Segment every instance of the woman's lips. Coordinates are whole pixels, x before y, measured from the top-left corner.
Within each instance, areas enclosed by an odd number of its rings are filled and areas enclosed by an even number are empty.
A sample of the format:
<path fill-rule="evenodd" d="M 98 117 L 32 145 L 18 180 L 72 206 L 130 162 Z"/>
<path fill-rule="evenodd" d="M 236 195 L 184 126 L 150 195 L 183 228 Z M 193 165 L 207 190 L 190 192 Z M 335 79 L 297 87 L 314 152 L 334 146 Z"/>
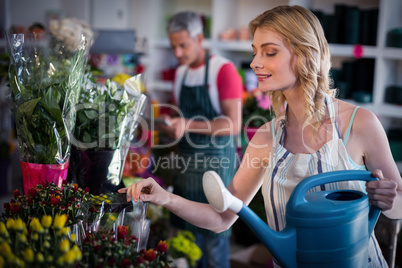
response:
<path fill-rule="evenodd" d="M 273 75 L 266 75 L 258 74 L 256 75 L 257 77 L 258 82 L 261 82 L 268 79 L 268 78 L 272 76 Z"/>

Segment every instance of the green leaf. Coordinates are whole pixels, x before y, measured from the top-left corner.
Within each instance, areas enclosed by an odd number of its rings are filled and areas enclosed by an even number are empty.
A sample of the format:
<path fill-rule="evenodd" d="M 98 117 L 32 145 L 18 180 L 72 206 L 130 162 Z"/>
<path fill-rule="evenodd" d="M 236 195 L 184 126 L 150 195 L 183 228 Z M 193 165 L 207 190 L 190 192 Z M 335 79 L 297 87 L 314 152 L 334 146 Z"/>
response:
<path fill-rule="evenodd" d="M 83 142 L 88 143 L 92 142 L 91 141 L 91 136 L 88 132 L 84 132 L 83 138 Z"/>
<path fill-rule="evenodd" d="M 85 110 L 84 112 L 86 117 L 91 120 L 97 118 L 98 116 L 98 112 L 94 110 Z"/>
<path fill-rule="evenodd" d="M 62 119 L 62 112 L 60 108 L 58 103 L 61 98 L 61 94 L 56 90 L 52 87 L 49 87 L 45 95 L 41 101 L 42 106 L 44 107 L 54 120 L 55 121 L 59 124 L 63 124 Z"/>
<path fill-rule="evenodd" d="M 31 117 L 33 112 L 37 105 L 40 100 L 40 98 L 37 98 L 33 99 L 26 101 L 18 106 L 17 113 L 17 117 L 24 117 L 28 119 L 28 121 Z"/>

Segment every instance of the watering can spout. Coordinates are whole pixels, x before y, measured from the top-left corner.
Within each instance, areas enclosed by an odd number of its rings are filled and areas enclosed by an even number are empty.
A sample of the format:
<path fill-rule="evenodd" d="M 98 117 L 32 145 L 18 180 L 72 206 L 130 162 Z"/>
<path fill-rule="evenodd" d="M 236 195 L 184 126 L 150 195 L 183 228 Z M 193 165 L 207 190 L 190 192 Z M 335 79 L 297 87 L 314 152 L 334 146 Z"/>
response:
<path fill-rule="evenodd" d="M 239 215 L 242 219 L 259 238 L 265 246 L 280 264 L 284 267 L 296 267 L 296 259 L 288 256 L 296 256 L 296 232 L 294 228 L 286 228 L 279 232 L 274 231 L 258 216 L 238 198 L 234 196 L 228 191 L 217 173 L 213 171 L 207 171 L 203 177 L 203 186 L 205 194 L 209 203 L 217 212 L 221 213 L 229 209 L 231 211 Z"/>
<path fill-rule="evenodd" d="M 259 238 L 264 245 L 270 252 L 274 257 L 276 261 L 284 267 L 296 267 L 296 233 L 295 228 L 289 228 L 287 227 L 283 230 L 278 232 L 273 230 L 258 216 L 248 207 L 244 203 L 242 209 L 237 213 L 242 219 Z"/>

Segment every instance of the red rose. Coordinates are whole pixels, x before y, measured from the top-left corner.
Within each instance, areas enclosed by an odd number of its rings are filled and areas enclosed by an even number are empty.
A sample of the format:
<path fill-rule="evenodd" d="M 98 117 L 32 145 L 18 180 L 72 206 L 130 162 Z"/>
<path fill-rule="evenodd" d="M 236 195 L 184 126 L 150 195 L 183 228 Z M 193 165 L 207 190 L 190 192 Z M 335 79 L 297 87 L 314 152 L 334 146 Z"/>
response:
<path fill-rule="evenodd" d="M 138 265 L 139 264 L 142 264 L 143 263 L 143 259 L 142 256 L 138 256 L 136 261 Z"/>
<path fill-rule="evenodd" d="M 97 253 L 101 251 L 102 249 L 101 245 L 96 245 L 94 249 L 95 249 L 95 253 L 96 251 Z"/>
<path fill-rule="evenodd" d="M 124 226 L 124 225 L 122 226 L 118 226 L 118 239 L 124 239 L 126 237 L 128 230 L 128 226 Z"/>
<path fill-rule="evenodd" d="M 20 195 L 20 193 L 18 189 L 17 189 L 13 191 L 14 198 L 17 199 Z"/>
<path fill-rule="evenodd" d="M 37 189 L 33 187 L 29 187 L 28 192 L 28 196 L 31 196 L 33 198 L 37 196 L 38 194 L 38 193 Z"/>
<path fill-rule="evenodd" d="M 144 255 L 145 260 L 149 261 L 150 262 L 154 261 L 156 257 L 156 252 L 152 249 L 150 249 L 146 251 Z"/>
<path fill-rule="evenodd" d="M 12 214 L 17 214 L 19 213 L 21 208 L 19 203 L 11 203 L 10 205 L 10 209 Z"/>
<path fill-rule="evenodd" d="M 77 192 L 78 190 L 78 185 L 74 183 L 70 185 L 74 186 L 73 187 L 72 190 L 74 191 L 72 192 Z"/>
<path fill-rule="evenodd" d="M 157 246 L 157 251 L 162 253 L 166 252 L 166 251 L 168 247 L 167 243 L 165 242 L 167 241 L 160 241 Z"/>
<path fill-rule="evenodd" d="M 27 199 L 27 203 L 28 205 L 32 205 L 33 203 L 33 198 L 32 197 L 28 197 Z"/>
<path fill-rule="evenodd" d="M 50 198 L 50 202 L 52 206 L 58 206 L 61 200 L 61 197 L 59 196 L 55 196 L 53 194 Z"/>
<path fill-rule="evenodd" d="M 92 213 L 96 212 L 95 211 L 95 207 L 93 206 L 88 210 Z"/>
<path fill-rule="evenodd" d="M 85 193 L 88 193 L 89 192 L 89 188 L 87 186 L 84 190 Z"/>
<path fill-rule="evenodd" d="M 131 264 L 130 260 L 125 258 L 125 260 L 124 258 L 121 262 L 121 267 L 130 267 L 131 265 Z"/>
<path fill-rule="evenodd" d="M 111 256 L 108 261 L 108 264 L 112 266 L 114 266 L 116 264 L 116 260 L 114 256 Z"/>
<path fill-rule="evenodd" d="M 4 209 L 5 211 L 10 210 L 10 203 L 4 203 L 3 207 L 4 205 Z"/>

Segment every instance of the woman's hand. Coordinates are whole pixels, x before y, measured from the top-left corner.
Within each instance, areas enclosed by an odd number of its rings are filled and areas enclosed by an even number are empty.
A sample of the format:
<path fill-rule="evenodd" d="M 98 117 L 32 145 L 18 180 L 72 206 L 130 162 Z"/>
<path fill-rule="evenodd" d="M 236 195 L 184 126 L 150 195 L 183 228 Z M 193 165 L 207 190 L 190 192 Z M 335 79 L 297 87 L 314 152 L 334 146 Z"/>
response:
<path fill-rule="evenodd" d="M 378 181 L 371 181 L 366 183 L 366 189 L 369 199 L 371 203 L 379 208 L 383 211 L 389 210 L 393 208 L 395 199 L 397 195 L 397 183 L 384 177 L 384 176 L 381 170 L 378 169 L 373 172 L 373 176 L 379 179 Z"/>
<path fill-rule="evenodd" d="M 131 185 L 127 188 L 123 188 L 118 190 L 119 193 L 126 193 L 128 203 L 132 197 L 136 203 L 139 199 L 142 201 L 148 201 L 156 205 L 160 205 L 162 206 L 168 203 L 170 199 L 170 194 L 159 185 L 154 179 L 150 177 L 151 178 L 144 179 L 136 183 Z"/>

